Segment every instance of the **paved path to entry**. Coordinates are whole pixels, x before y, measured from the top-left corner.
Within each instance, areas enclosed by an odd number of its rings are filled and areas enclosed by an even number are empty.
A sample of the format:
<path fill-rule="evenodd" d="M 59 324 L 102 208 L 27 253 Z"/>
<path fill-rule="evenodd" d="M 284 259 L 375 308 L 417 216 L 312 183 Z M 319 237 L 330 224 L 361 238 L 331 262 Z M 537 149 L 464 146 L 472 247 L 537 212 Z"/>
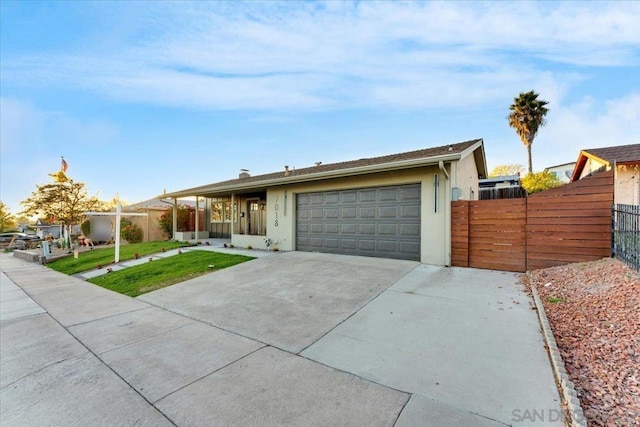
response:
<path fill-rule="evenodd" d="M 352 425 L 357 426 L 536 425 L 523 415 L 537 410 L 537 422 L 560 413 L 559 399 L 535 315 L 514 274 L 468 269 L 432 267 L 406 261 L 292 252 L 261 258 L 132 299 L 3 253 L 0 257 L 2 295 L 0 409 L 1 426 L 57 425 Z"/>

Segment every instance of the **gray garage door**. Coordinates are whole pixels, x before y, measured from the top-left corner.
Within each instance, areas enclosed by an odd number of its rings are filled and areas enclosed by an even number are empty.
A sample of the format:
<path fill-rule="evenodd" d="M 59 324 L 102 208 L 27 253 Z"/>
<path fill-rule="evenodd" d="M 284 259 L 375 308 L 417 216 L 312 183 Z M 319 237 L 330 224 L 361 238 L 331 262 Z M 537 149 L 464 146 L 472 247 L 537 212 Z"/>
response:
<path fill-rule="evenodd" d="M 296 232 L 296 246 L 297 250 L 415 260 L 420 260 L 420 184 L 335 191 L 298 194 L 296 202 L 297 227 Z"/>

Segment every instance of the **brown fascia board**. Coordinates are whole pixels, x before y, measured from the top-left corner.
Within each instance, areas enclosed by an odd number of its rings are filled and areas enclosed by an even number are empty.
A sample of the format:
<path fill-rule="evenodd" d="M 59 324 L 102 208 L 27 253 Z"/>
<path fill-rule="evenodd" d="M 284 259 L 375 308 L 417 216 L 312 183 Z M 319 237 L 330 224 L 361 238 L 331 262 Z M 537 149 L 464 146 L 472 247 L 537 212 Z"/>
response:
<path fill-rule="evenodd" d="M 573 182 L 578 179 L 583 170 L 587 160 L 588 159 L 596 160 L 605 164 L 608 166 L 611 166 L 611 163 L 607 160 L 590 153 L 586 150 L 581 150 L 576 163 L 573 173 L 569 182 Z"/>
<path fill-rule="evenodd" d="M 572 175 L 570 179 L 570 182 L 574 182 L 580 175 L 586 163 L 587 158 L 583 151 L 581 151 L 576 161 Z"/>
<path fill-rule="evenodd" d="M 479 178 L 486 178 L 488 174 L 486 158 L 486 154 L 483 145 L 483 140 L 479 139 L 477 142 L 466 149 L 462 151 L 460 159 L 466 158 L 468 155 L 473 154 L 475 159 L 477 169 Z"/>
<path fill-rule="evenodd" d="M 343 177 L 354 176 L 370 173 L 399 170 L 423 166 L 437 165 L 439 161 L 451 161 L 458 160 L 470 154 L 477 155 L 475 151 L 480 149 L 482 162 L 486 174 L 486 162 L 484 152 L 482 148 L 483 140 L 477 139 L 460 143 L 431 148 L 435 150 L 455 145 L 468 144 L 463 150 L 434 156 L 400 160 L 360 166 L 341 168 L 330 168 L 342 163 L 358 162 L 358 160 L 322 165 L 329 168 L 319 172 L 304 173 L 297 176 L 293 170 L 293 175 L 285 176 L 280 172 L 263 175 L 266 179 L 250 179 L 261 177 L 259 176 L 248 178 L 246 182 L 241 179 L 229 180 L 165 194 L 157 196 L 162 199 L 192 196 L 198 196 L 213 195 L 238 191 L 263 190 L 269 187 Z M 389 157 L 400 156 L 408 153 L 398 153 L 398 154 L 379 157 Z M 305 172 L 314 167 L 304 168 Z M 376 160 L 374 158 L 361 160 Z M 265 177 L 273 174 L 272 178 Z"/>

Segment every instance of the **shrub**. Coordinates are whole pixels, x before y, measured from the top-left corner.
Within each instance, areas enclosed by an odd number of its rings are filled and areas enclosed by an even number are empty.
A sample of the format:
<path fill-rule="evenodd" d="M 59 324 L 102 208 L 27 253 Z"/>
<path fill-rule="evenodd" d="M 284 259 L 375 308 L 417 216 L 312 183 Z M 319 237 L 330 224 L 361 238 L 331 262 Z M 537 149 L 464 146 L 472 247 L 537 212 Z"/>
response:
<path fill-rule="evenodd" d="M 121 222 L 121 226 L 120 237 L 126 240 L 130 243 L 138 243 L 142 242 L 143 236 L 143 231 L 137 225 L 133 224 L 129 221 L 123 219 Z"/>
<path fill-rule="evenodd" d="M 557 177 L 549 172 L 540 172 L 538 173 L 529 174 L 522 179 L 521 182 L 522 187 L 526 190 L 528 194 L 531 194 L 549 189 L 558 187 L 564 185 Z"/>
<path fill-rule="evenodd" d="M 177 231 L 183 232 L 188 230 L 191 216 L 194 211 L 195 213 L 195 208 L 181 205 L 178 205 L 177 210 Z M 172 231 L 173 233 L 173 208 L 169 208 L 160 218 L 159 223 L 164 232 L 171 238 L 173 238 Z"/>
<path fill-rule="evenodd" d="M 91 223 L 89 219 L 88 219 L 81 223 L 81 230 L 84 236 L 89 237 L 90 237 L 91 233 Z"/>

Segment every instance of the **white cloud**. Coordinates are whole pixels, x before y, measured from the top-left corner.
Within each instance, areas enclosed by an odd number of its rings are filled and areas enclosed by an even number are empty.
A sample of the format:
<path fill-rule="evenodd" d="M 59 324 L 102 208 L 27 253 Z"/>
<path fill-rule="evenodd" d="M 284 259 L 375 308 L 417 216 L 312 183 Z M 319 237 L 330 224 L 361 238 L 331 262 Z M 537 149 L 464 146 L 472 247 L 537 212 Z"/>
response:
<path fill-rule="evenodd" d="M 98 40 L 99 51 L 85 52 L 11 55 L 3 60 L 3 78 L 9 81 L 38 81 L 44 85 L 73 85 L 124 101 L 208 109 L 317 110 L 359 107 L 412 109 L 453 107 L 474 108 L 502 101 L 505 95 L 530 87 L 560 100 L 567 86 L 582 75 L 552 74 L 546 62 L 584 66 L 638 66 L 640 39 L 636 23 L 640 21 L 640 2 L 595 3 L 457 2 L 408 2 L 246 3 L 202 2 L 174 4 L 155 2 L 144 15 L 137 14 L 138 23 L 128 26 L 144 28 L 144 35 L 123 46 L 106 47 Z"/>
<path fill-rule="evenodd" d="M 619 99 L 611 99 L 600 105 L 594 99 L 587 97 L 572 105 L 560 106 L 550 112 L 547 125 L 541 128 L 533 146 L 534 160 L 534 168 L 541 170 L 547 166 L 576 160 L 581 149 L 605 147 L 640 143 L 640 93 L 634 93 Z"/>

